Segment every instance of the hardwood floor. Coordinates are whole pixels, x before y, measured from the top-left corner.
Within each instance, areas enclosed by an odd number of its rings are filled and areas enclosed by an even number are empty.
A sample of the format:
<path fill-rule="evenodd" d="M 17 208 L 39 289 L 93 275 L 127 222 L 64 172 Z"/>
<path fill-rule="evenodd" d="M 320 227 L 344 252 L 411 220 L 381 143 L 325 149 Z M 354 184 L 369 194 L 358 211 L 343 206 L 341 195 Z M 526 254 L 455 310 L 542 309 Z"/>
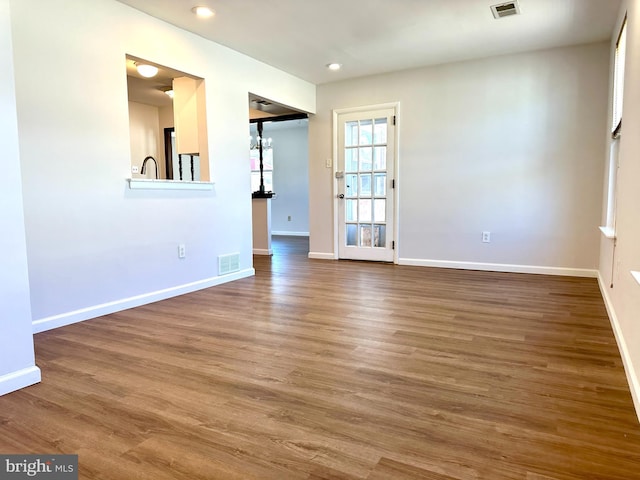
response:
<path fill-rule="evenodd" d="M 308 260 L 306 238 L 274 239 L 274 257 L 254 257 L 257 276 L 36 335 L 36 354 L 44 382 L 0 398 L 0 453 L 78 453 L 81 479 L 296 479 L 567 480 L 640 478 L 640 430 L 618 351 L 595 279 L 589 279 L 407 267 L 373 263 Z"/>

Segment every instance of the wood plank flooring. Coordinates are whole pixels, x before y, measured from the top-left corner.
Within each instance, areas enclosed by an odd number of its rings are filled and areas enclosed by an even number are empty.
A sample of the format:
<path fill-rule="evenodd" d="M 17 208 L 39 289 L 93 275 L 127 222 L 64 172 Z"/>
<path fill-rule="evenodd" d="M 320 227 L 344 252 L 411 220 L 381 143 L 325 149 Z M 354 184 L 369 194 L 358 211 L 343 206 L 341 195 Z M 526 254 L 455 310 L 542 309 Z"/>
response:
<path fill-rule="evenodd" d="M 274 239 L 274 257 L 254 257 L 257 276 L 36 335 L 36 354 L 44 382 L 0 398 L 0 453 L 78 453 L 81 479 L 119 480 L 142 479 L 332 479 L 529 480 L 640 479 L 640 430 L 611 328 L 595 279 L 589 279 L 407 267 L 373 263 L 308 260 L 306 238 Z"/>

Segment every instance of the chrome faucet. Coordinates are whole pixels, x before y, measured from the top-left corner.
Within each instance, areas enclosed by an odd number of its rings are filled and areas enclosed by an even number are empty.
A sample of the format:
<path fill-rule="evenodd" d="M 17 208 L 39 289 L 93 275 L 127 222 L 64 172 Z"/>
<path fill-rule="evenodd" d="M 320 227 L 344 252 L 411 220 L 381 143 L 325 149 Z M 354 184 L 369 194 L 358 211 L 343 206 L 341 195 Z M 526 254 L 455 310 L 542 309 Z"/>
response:
<path fill-rule="evenodd" d="M 146 171 L 146 164 L 148 160 L 152 160 L 154 162 L 155 166 L 155 178 L 158 179 L 158 165 L 155 159 L 151 156 L 147 156 L 143 161 L 140 174 L 145 175 Z"/>

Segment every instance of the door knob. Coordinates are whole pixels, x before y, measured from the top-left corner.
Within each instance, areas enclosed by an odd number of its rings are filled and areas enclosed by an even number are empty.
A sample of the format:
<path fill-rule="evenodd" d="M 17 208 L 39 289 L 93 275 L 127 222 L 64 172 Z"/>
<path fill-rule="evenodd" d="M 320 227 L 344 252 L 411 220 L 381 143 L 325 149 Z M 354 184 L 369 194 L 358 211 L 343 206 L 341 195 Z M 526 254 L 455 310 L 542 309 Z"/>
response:
<path fill-rule="evenodd" d="M 343 194 L 339 194 L 338 193 L 337 198 L 342 199 L 346 196 Z"/>

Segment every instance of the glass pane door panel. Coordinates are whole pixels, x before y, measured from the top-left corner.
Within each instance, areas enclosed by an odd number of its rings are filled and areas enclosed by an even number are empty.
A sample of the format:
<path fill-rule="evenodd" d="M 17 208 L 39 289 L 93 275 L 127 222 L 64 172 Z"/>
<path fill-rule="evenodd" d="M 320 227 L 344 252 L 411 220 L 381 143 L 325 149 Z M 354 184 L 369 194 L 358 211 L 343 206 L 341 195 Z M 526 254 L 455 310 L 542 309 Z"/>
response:
<path fill-rule="evenodd" d="M 360 128 L 359 145 L 372 145 L 373 135 L 373 124 L 372 120 L 362 120 L 360 123 Z"/>
<path fill-rule="evenodd" d="M 349 222 L 357 222 L 357 201 L 355 200 L 346 200 L 346 221 Z"/>
<path fill-rule="evenodd" d="M 372 199 L 359 199 L 359 222 L 372 222 Z"/>
<path fill-rule="evenodd" d="M 350 172 L 358 172 L 358 148 L 347 148 L 344 153 L 344 167 L 345 171 Z"/>
<path fill-rule="evenodd" d="M 354 121 L 350 122 L 345 122 L 345 146 L 353 146 L 358 145 L 358 121 Z"/>
<path fill-rule="evenodd" d="M 386 199 L 374 199 L 374 220 L 377 222 L 386 222 Z"/>
<path fill-rule="evenodd" d="M 345 176 L 346 186 L 346 197 L 353 197 L 357 196 L 358 192 L 358 174 L 350 174 Z"/>
<path fill-rule="evenodd" d="M 381 173 L 379 174 L 375 174 L 374 195 L 378 197 L 386 196 L 386 174 Z"/>
<path fill-rule="evenodd" d="M 387 146 L 383 147 L 374 147 L 374 170 L 386 170 L 386 154 Z"/>
<path fill-rule="evenodd" d="M 379 247 L 386 248 L 386 225 L 374 225 L 374 247 Z"/>
<path fill-rule="evenodd" d="M 371 174 L 361 174 L 360 177 L 360 196 L 367 196 L 365 197 L 371 196 L 372 191 L 371 186 Z"/>
<path fill-rule="evenodd" d="M 346 227 L 346 245 L 351 246 L 357 246 L 357 225 L 355 224 L 347 224 Z"/>
<path fill-rule="evenodd" d="M 361 225 L 360 229 L 361 235 L 361 241 L 360 246 L 365 247 L 371 247 L 372 245 L 372 226 L 370 225 Z"/>
<path fill-rule="evenodd" d="M 367 147 L 359 149 L 360 171 L 372 171 L 372 147 Z"/>
<path fill-rule="evenodd" d="M 374 135 L 374 144 L 387 144 L 387 118 L 379 118 L 375 120 Z"/>

